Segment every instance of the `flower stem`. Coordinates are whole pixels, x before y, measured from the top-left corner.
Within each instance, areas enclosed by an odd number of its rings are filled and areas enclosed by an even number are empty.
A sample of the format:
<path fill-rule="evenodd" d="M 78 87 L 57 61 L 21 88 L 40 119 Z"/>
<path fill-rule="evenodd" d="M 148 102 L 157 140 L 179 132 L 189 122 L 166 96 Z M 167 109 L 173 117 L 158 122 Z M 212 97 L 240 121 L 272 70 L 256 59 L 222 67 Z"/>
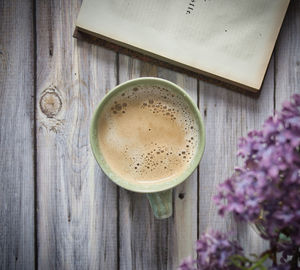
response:
<path fill-rule="evenodd" d="M 298 267 L 299 251 L 299 247 L 296 246 L 293 257 L 291 261 L 291 263 L 292 269 L 296 269 Z"/>
<path fill-rule="evenodd" d="M 271 241 L 270 242 L 270 252 L 271 252 L 270 256 L 272 260 L 273 264 L 273 266 L 277 266 L 277 244 L 279 239 L 277 236 L 275 242 Z"/>

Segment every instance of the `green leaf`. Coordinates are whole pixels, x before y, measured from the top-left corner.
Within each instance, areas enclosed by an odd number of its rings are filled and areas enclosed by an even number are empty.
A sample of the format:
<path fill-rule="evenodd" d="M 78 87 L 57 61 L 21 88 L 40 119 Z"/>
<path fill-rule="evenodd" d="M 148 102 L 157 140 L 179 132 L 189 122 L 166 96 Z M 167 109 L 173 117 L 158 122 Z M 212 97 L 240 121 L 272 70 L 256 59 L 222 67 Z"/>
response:
<path fill-rule="evenodd" d="M 285 242 L 290 242 L 291 240 L 291 238 L 285 234 L 281 232 L 279 235 L 279 240 Z"/>
<path fill-rule="evenodd" d="M 267 268 L 262 264 L 269 258 L 269 254 L 265 254 L 265 255 L 260 258 L 260 259 L 253 263 L 253 265 L 249 268 L 247 269 L 250 270 L 257 270 L 255 269 L 263 270 L 267 270 Z"/>
<path fill-rule="evenodd" d="M 230 259 L 233 265 L 237 267 L 242 270 L 248 270 L 248 267 L 251 266 L 252 262 L 247 258 L 241 255 L 234 255 L 230 257 Z"/>

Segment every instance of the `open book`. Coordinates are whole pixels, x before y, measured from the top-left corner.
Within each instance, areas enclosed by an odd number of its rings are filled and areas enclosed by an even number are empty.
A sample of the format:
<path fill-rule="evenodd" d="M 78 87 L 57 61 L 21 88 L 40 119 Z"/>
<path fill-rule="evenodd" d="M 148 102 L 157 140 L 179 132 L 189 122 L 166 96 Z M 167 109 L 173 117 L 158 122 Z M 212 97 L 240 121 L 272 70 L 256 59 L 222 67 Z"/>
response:
<path fill-rule="evenodd" d="M 156 0 L 84 0 L 76 24 L 77 30 L 85 32 L 110 42 L 194 72 L 208 76 L 253 91 L 258 91 L 261 87 L 272 52 L 286 11 L 290 0 Z"/>

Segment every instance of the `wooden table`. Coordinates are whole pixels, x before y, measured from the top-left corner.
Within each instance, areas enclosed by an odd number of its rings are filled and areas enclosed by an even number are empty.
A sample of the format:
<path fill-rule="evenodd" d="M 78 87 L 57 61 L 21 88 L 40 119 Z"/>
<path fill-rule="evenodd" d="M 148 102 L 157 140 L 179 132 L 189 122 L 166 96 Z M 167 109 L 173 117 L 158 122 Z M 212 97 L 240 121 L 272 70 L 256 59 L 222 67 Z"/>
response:
<path fill-rule="evenodd" d="M 134 59 L 85 42 L 72 39 L 74 25 L 82 0 L 51 1 L 1 0 L 0 5 L 0 176 L 0 269 L 148 269 L 176 269 L 181 259 L 191 253 L 197 236 L 210 228 L 233 232 L 233 237 L 237 238 L 248 252 L 261 252 L 266 244 L 245 224 L 237 223 L 232 217 L 220 218 L 212 198 L 216 191 L 216 186 L 230 176 L 237 161 L 235 155 L 238 138 L 252 129 L 260 127 L 266 117 L 281 107 L 281 103 L 296 92 L 300 92 L 300 1 L 292 0 L 270 63 L 261 94 L 257 99 L 200 81 L 194 78 Z M 174 193 L 174 214 L 172 218 L 160 221 L 154 219 L 145 196 L 129 192 L 117 187 L 101 172 L 92 155 L 89 145 L 88 131 L 90 118 L 94 109 L 105 93 L 119 83 L 139 76 L 156 76 L 170 80 L 183 87 L 199 105 L 207 130 L 206 150 L 199 169 L 183 184 L 177 187 Z"/>

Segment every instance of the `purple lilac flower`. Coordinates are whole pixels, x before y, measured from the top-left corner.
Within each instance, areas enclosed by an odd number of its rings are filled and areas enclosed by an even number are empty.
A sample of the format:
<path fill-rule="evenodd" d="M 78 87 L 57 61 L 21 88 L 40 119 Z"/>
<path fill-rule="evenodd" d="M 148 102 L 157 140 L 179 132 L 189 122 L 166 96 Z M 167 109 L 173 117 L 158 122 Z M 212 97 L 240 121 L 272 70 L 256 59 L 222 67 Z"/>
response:
<path fill-rule="evenodd" d="M 238 254 L 242 255 L 242 248 L 235 242 L 231 241 L 227 239 L 226 235 L 219 232 L 209 232 L 202 235 L 196 244 L 197 260 L 194 260 L 190 257 L 183 261 L 179 268 L 181 270 L 234 270 L 238 269 L 232 263 L 230 257 Z"/>
<path fill-rule="evenodd" d="M 263 215 L 263 225 L 265 229 L 264 237 L 276 242 L 281 232 L 290 237 L 290 242 L 294 247 L 300 245 L 300 95 L 294 95 L 291 102 L 285 102 L 281 111 L 266 120 L 261 130 L 257 131 L 251 131 L 246 138 L 241 138 L 238 147 L 239 147 L 238 156 L 244 159 L 244 163 L 243 167 L 237 168 L 235 174 L 219 186 L 218 194 L 215 197 L 216 202 L 219 206 L 219 213 L 222 215 L 227 212 L 233 212 L 239 218 L 243 220 L 254 222 Z M 280 249 L 285 250 L 284 245 Z"/>
<path fill-rule="evenodd" d="M 195 260 L 190 256 L 186 258 L 182 261 L 182 262 L 179 268 L 179 270 L 197 270 L 197 260 Z"/>

